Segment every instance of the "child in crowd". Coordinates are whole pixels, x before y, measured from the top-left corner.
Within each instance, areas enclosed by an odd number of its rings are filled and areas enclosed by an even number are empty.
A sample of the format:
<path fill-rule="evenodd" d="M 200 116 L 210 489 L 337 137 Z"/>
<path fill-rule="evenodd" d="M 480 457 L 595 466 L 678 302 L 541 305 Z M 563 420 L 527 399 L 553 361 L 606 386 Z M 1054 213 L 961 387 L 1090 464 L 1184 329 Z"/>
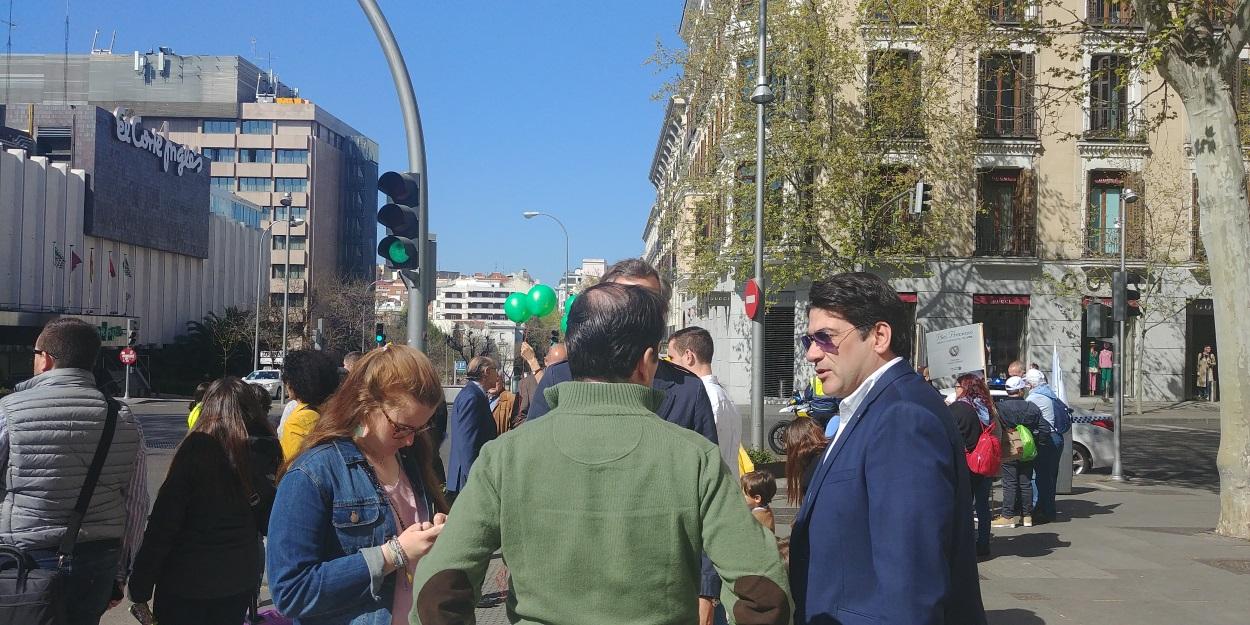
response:
<path fill-rule="evenodd" d="M 771 531 L 775 532 L 774 514 L 769 506 L 777 491 L 777 485 L 774 477 L 769 471 L 754 471 L 741 476 L 740 481 L 746 502 L 752 507 L 752 514 L 759 522 Z"/>

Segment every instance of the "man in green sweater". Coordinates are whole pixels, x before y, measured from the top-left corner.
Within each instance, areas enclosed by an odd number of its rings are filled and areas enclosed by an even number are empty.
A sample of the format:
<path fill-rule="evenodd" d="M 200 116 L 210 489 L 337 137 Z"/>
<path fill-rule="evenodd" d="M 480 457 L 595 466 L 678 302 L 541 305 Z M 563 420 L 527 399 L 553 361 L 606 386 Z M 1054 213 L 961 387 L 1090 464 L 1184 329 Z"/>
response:
<path fill-rule="evenodd" d="M 750 516 L 739 487 L 720 458 L 718 447 L 702 436 L 660 419 L 654 412 L 664 396 L 650 387 L 664 330 L 663 304 L 657 295 L 638 287 L 604 282 L 579 295 L 569 313 L 567 343 L 574 380 L 547 390 L 551 413 L 485 445 L 438 541 L 415 569 L 413 624 L 471 623 L 491 554 L 500 549 L 512 578 L 507 610 L 513 623 L 683 625 L 696 622 L 701 552 L 706 552 L 723 580 L 722 600 L 730 618 L 743 625 L 791 623 L 792 610 L 787 582 L 774 537 Z"/>

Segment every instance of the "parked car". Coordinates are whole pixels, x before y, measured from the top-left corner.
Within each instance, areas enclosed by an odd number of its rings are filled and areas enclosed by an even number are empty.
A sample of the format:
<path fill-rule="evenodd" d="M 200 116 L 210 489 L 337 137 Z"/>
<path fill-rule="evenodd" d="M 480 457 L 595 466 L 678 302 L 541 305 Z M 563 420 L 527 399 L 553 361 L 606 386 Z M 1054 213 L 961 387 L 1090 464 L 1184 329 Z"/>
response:
<path fill-rule="evenodd" d="M 280 379 L 281 373 L 278 369 L 263 369 L 254 371 L 247 375 L 244 379 L 245 382 L 260 386 L 270 393 L 271 398 L 276 398 L 282 383 Z"/>
<path fill-rule="evenodd" d="M 1079 407 L 1072 407 L 1072 458 L 1074 474 L 1084 474 L 1094 469 L 1112 466 L 1114 458 L 1114 421 L 1112 415 L 1090 411 Z"/>
<path fill-rule="evenodd" d="M 1111 467 L 1114 457 L 1114 421 L 1112 415 L 1095 412 L 1079 407 L 1072 406 L 1072 461 L 1074 474 L 1085 474 L 1094 469 Z M 954 399 L 954 388 L 940 390 L 949 404 Z M 991 388 L 991 396 L 997 399 L 1007 396 L 1004 390 Z"/>

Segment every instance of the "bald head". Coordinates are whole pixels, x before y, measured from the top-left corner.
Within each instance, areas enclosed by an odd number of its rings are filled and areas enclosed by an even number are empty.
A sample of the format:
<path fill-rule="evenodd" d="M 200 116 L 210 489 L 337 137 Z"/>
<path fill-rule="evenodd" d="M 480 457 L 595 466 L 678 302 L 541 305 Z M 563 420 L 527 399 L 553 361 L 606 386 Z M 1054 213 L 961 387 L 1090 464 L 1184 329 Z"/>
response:
<path fill-rule="evenodd" d="M 551 345 L 544 357 L 544 366 L 549 367 L 567 360 L 567 350 L 565 344 L 562 342 Z"/>

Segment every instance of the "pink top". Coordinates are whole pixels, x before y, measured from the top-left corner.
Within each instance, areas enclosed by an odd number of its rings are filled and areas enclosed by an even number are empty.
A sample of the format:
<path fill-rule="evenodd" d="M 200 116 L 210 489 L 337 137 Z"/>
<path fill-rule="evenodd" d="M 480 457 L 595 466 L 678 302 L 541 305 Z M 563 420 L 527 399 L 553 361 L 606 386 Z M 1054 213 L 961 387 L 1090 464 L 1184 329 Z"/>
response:
<path fill-rule="evenodd" d="M 1104 349 L 1099 352 L 1099 368 L 1113 368 L 1113 352 L 1108 349 Z"/>
<path fill-rule="evenodd" d="M 427 522 L 430 518 L 423 501 L 418 501 L 413 488 L 406 475 L 401 469 L 399 480 L 393 485 L 383 485 L 383 490 L 389 501 L 396 516 L 397 526 L 402 530 L 420 521 Z M 416 563 L 410 561 L 406 571 L 396 571 L 396 587 L 392 607 L 392 625 L 409 625 L 409 613 L 413 608 L 412 576 Z"/>

